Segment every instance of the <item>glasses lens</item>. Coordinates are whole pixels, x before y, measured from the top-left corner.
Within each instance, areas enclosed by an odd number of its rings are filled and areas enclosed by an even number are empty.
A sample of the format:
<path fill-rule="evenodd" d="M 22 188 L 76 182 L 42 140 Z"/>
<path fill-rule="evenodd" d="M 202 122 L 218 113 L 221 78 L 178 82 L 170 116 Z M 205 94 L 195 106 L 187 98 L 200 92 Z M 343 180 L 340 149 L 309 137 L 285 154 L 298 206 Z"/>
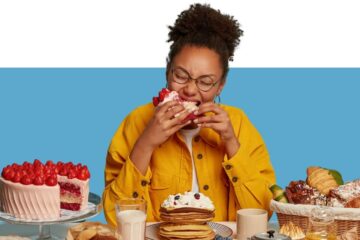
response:
<path fill-rule="evenodd" d="M 173 72 L 173 79 L 175 82 L 183 84 L 184 83 L 188 82 L 189 79 L 189 75 L 184 71 L 180 69 L 174 69 Z"/>
<path fill-rule="evenodd" d="M 214 84 L 214 80 L 209 76 L 205 76 L 200 78 L 197 80 L 197 85 L 199 89 L 204 91 L 208 91 L 212 88 Z"/>

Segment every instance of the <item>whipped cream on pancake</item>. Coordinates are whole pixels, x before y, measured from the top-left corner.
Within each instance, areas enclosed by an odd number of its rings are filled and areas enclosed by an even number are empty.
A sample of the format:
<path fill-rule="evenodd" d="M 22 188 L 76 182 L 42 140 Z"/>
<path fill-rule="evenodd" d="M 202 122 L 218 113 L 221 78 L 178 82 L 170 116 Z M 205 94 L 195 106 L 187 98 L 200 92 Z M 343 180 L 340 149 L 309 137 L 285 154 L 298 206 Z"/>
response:
<path fill-rule="evenodd" d="M 209 197 L 208 197 L 201 193 L 189 192 L 185 192 L 184 194 L 180 194 L 180 193 L 173 195 L 169 195 L 167 199 L 162 203 L 161 207 L 166 208 L 198 208 L 210 210 L 214 210 L 215 209 L 213 204 Z"/>

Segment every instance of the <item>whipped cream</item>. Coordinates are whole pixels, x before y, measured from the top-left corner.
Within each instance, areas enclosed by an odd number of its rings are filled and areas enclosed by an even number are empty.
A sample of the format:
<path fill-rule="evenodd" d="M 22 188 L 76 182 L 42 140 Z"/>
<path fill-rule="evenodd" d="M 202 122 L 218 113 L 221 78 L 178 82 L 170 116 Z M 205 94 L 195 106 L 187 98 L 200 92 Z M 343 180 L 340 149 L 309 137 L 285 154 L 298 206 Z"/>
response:
<path fill-rule="evenodd" d="M 209 197 L 208 197 L 201 193 L 189 192 L 185 192 L 184 194 L 180 194 L 180 193 L 173 195 L 169 195 L 167 199 L 161 204 L 161 207 L 166 208 L 181 208 L 188 207 L 206 209 L 211 211 L 215 209 L 213 204 Z"/>
<path fill-rule="evenodd" d="M 160 106 L 166 103 L 166 102 L 173 101 L 177 101 L 182 104 L 185 109 L 189 112 L 193 112 L 197 110 L 198 108 L 197 103 L 195 102 L 189 101 L 185 101 L 180 98 L 178 93 L 176 91 L 172 91 L 168 93 L 167 93 L 164 98 L 163 101 L 160 102 L 159 105 Z M 181 114 L 178 114 L 174 116 L 176 117 Z"/>
<path fill-rule="evenodd" d="M 166 102 L 173 101 L 173 100 L 180 101 L 180 98 L 177 92 L 176 91 L 172 91 L 168 93 L 167 93 L 163 100 L 163 101 L 160 102 L 159 105 L 160 106 L 166 103 Z"/>

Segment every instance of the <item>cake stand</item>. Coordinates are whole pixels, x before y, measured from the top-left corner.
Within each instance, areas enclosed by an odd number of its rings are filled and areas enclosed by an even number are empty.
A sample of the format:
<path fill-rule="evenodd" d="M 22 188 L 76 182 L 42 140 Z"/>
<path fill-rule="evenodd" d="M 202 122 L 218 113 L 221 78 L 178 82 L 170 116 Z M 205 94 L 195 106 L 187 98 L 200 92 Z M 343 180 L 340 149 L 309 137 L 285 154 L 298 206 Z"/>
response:
<path fill-rule="evenodd" d="M 99 214 L 102 209 L 101 200 L 100 196 L 93 193 L 89 193 L 89 198 L 88 207 L 81 211 L 77 211 L 61 210 L 61 215 L 59 219 L 53 220 L 29 220 L 19 219 L 11 216 L 6 213 L 0 212 L 0 219 L 11 224 L 15 224 L 34 225 L 38 226 L 38 234 L 34 236 L 25 236 L 34 239 L 60 239 L 55 236 L 51 234 L 51 225 L 56 224 L 79 222 L 86 220 L 88 218 L 93 217 Z"/>

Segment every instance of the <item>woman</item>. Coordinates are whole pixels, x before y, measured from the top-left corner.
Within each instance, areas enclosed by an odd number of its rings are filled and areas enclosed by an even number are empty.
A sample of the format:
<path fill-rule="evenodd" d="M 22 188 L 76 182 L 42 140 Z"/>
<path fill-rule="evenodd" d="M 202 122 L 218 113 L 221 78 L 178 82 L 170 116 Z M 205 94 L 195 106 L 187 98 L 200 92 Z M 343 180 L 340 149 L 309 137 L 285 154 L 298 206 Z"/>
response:
<path fill-rule="evenodd" d="M 184 121 L 189 113 L 175 100 L 156 108 L 151 103 L 136 109 L 126 117 L 115 134 L 108 151 L 105 173 L 105 181 L 106 187 L 103 194 L 104 209 L 106 218 L 109 223 L 115 225 L 116 221 L 114 209 L 114 202 L 119 199 L 128 197 L 143 198 L 147 201 L 147 221 L 159 221 L 159 209 L 162 202 L 170 194 L 182 193 L 186 191 L 201 192 L 210 197 L 215 205 L 215 221 L 236 220 L 236 210 L 242 208 L 262 208 L 269 211 L 269 203 L 272 196 L 267 186 L 275 183 L 275 176 L 266 147 L 260 135 L 243 112 L 237 108 L 215 103 L 215 98 L 219 96 L 225 84 L 228 70 L 228 61 L 232 59 L 235 48 L 239 43 L 242 32 L 237 21 L 230 16 L 222 14 L 206 5 L 195 4 L 180 14 L 174 25 L 170 29 L 168 41 L 173 42 L 168 56 L 166 76 L 168 89 L 176 91 L 182 99 L 199 103 L 199 108 L 194 121 Z"/>

